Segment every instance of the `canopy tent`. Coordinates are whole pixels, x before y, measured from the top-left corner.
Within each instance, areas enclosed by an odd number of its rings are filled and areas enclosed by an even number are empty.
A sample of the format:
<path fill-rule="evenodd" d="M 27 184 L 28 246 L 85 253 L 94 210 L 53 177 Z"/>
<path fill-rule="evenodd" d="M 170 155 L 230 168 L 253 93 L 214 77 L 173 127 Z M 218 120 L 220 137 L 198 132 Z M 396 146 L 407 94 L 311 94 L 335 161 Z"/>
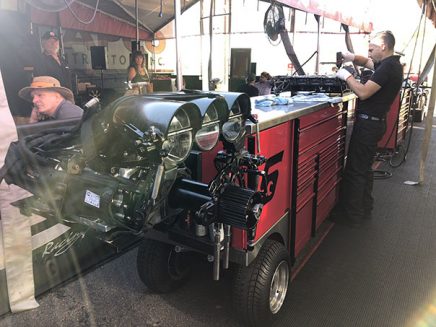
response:
<path fill-rule="evenodd" d="M 167 24 L 174 19 L 174 1 L 162 0 L 149 0 L 145 1 L 125 0 L 68 0 L 70 1 L 60 0 L 56 1 L 50 0 L 26 0 L 31 6 L 31 21 L 37 24 L 61 27 L 67 29 L 79 30 L 124 37 L 136 38 L 137 24 L 138 23 L 138 34 L 140 40 L 149 40 L 153 39 L 154 34 Z M 181 12 L 183 12 L 199 1 L 197 0 L 183 0 L 181 7 Z M 96 6 L 97 6 L 95 17 L 89 24 L 84 24 L 93 17 Z M 136 3 L 138 6 L 138 14 L 136 17 Z M 86 22 L 80 22 L 79 19 Z"/>
<path fill-rule="evenodd" d="M 31 6 L 31 19 L 33 23 L 52 26 L 59 26 L 63 28 L 115 35 L 125 37 L 136 37 L 136 3 L 138 7 L 138 15 L 139 39 L 151 40 L 154 34 L 174 19 L 175 14 L 174 1 L 170 0 L 71 0 L 26 0 Z M 346 25 L 355 27 L 364 32 L 372 32 L 372 24 L 366 17 L 367 3 L 361 1 L 339 0 L 325 2 L 317 0 L 277 0 L 285 6 L 297 9 L 341 22 Z M 181 13 L 188 9 L 199 0 L 182 0 L 181 5 Z M 85 24 L 79 21 L 77 16 L 83 21 L 90 20 L 93 16 L 96 5 L 98 6 L 95 18 L 91 23 Z"/>
<path fill-rule="evenodd" d="M 436 0 L 417 0 L 420 7 L 423 7 L 424 3 L 426 6 L 426 14 L 427 18 L 431 20 L 434 26 L 436 27 Z"/>
<path fill-rule="evenodd" d="M 369 21 L 367 13 L 369 9 L 369 3 L 364 1 L 354 0 L 331 0 L 327 1 L 317 0 L 276 0 L 286 6 L 327 18 L 340 22 L 345 25 L 358 28 L 361 31 L 370 33 L 373 29 L 372 22 Z"/>

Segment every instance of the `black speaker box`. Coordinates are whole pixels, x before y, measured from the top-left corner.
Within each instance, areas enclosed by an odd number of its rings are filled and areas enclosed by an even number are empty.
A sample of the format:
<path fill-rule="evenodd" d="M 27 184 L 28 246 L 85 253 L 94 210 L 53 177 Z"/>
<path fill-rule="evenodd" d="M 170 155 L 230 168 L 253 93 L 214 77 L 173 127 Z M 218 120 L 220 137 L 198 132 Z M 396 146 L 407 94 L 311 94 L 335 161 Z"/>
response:
<path fill-rule="evenodd" d="M 105 70 L 107 69 L 106 64 L 106 56 L 105 47 L 103 46 L 92 46 L 90 47 L 91 51 L 91 59 L 92 69 L 97 70 Z"/>
<path fill-rule="evenodd" d="M 255 74 L 256 74 L 256 68 L 257 64 L 255 62 L 251 62 L 253 63 L 250 63 L 250 73 Z"/>

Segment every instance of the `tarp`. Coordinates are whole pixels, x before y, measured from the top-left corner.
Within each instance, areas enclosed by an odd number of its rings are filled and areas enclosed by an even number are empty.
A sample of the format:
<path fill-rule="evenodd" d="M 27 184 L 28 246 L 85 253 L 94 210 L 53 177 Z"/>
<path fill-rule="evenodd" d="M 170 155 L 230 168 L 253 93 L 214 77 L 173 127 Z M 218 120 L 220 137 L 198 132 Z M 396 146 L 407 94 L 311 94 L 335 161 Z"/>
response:
<path fill-rule="evenodd" d="M 317 0 L 276 0 L 286 6 L 334 20 L 342 23 L 346 25 L 358 28 L 361 31 L 370 33 L 373 29 L 373 24 L 370 22 L 367 14 L 369 10 L 369 1 L 349 0 L 331 0 L 327 1 Z"/>
<path fill-rule="evenodd" d="M 60 26 L 64 28 L 133 38 L 136 37 L 136 15 L 135 0 L 99 0 L 97 14 L 93 22 L 89 24 L 84 24 L 78 21 L 71 12 L 71 10 L 84 21 L 92 17 L 97 0 L 90 0 L 70 1 L 70 9 L 65 7 L 59 11 L 59 5 L 52 10 L 48 10 L 47 5 L 41 6 L 41 0 L 28 0 L 32 7 L 32 23 L 53 26 Z M 331 0 L 327 1 L 317 0 L 276 0 L 286 6 L 294 8 L 310 13 L 335 20 L 349 26 L 355 27 L 364 32 L 371 32 L 373 27 L 367 14 L 369 5 L 367 1 L 349 0 Z M 174 1 L 148 0 L 138 0 L 138 20 L 140 39 L 145 40 L 151 40 L 154 34 L 174 19 Z M 183 0 L 181 8 L 182 13 L 199 1 L 197 0 Z M 420 2 L 429 0 L 417 0 Z"/>
<path fill-rule="evenodd" d="M 119 8 L 115 15 L 114 15 L 98 10 L 94 20 L 89 24 L 84 24 L 80 22 L 73 15 L 70 9 L 67 8 L 58 12 L 52 12 L 32 7 L 31 14 L 31 21 L 36 24 L 57 27 L 61 27 L 65 29 L 69 29 L 113 35 L 124 37 L 136 38 L 136 24 L 135 20 L 127 15 Z M 83 4 L 75 2 L 70 5 L 71 8 L 78 17 L 85 21 L 90 19 L 93 15 L 94 9 Z M 143 40 L 149 40 L 153 38 L 153 33 L 140 26 L 139 31 L 139 38 Z"/>
<path fill-rule="evenodd" d="M 427 18 L 431 20 L 434 26 L 436 27 L 436 0 L 417 0 L 420 7 L 422 7 L 425 3 L 426 5 L 426 14 Z"/>
<path fill-rule="evenodd" d="M 31 18 L 33 23 L 82 31 L 85 31 L 124 37 L 136 38 L 136 17 L 138 17 L 139 39 L 144 40 L 151 40 L 154 34 L 174 19 L 174 1 L 148 0 L 138 0 L 138 16 L 136 16 L 135 0 L 100 0 L 98 3 L 97 13 L 95 19 L 89 24 L 81 23 L 75 16 L 79 17 L 82 21 L 86 21 L 92 18 L 97 2 L 96 0 L 90 0 L 70 1 L 68 8 L 64 2 L 49 5 L 50 2 L 39 0 L 26 0 L 31 6 Z M 197 0 L 183 0 L 181 8 L 181 12 L 183 12 L 199 1 Z"/>

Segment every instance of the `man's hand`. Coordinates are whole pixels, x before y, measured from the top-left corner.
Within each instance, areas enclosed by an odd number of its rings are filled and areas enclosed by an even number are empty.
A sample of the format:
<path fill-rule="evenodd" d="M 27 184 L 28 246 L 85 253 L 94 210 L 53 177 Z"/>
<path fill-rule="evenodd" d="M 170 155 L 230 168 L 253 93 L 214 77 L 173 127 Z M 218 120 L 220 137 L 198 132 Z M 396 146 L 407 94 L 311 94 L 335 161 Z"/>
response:
<path fill-rule="evenodd" d="M 31 114 L 30 118 L 29 119 L 29 123 L 34 123 L 38 122 L 38 110 L 35 108 L 33 108 Z"/>
<path fill-rule="evenodd" d="M 343 61 L 344 63 L 347 62 L 353 62 L 355 58 L 355 54 L 348 51 L 343 51 L 342 54 Z"/>
<path fill-rule="evenodd" d="M 345 81 L 351 76 L 353 75 L 347 70 L 348 69 L 343 68 L 339 69 L 335 76 L 340 79 Z"/>

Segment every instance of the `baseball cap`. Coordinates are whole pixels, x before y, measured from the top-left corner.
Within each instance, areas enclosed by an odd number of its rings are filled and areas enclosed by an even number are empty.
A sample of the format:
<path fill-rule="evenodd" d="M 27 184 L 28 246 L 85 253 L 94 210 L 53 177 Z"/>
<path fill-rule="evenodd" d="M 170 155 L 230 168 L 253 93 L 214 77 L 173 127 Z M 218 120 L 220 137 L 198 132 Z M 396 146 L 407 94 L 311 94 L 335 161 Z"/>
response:
<path fill-rule="evenodd" d="M 48 31 L 42 35 L 41 39 L 46 40 L 51 39 L 49 38 L 54 38 L 58 40 L 59 39 L 57 35 L 56 36 L 55 32 L 51 31 Z"/>

